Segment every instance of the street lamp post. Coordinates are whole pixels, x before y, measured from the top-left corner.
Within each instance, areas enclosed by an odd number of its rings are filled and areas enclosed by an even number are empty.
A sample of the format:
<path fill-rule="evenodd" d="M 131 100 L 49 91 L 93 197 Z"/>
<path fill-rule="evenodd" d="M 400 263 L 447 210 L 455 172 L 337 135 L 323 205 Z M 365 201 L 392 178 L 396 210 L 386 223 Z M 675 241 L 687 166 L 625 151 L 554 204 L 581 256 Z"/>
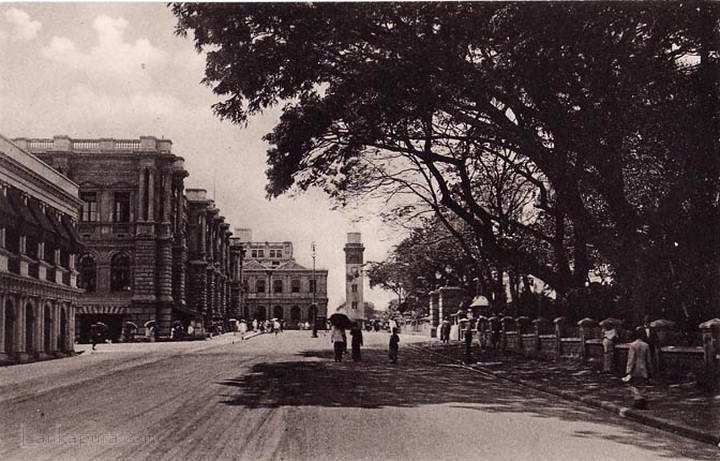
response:
<path fill-rule="evenodd" d="M 313 298 L 312 311 L 313 315 L 312 322 L 313 326 L 312 331 L 312 337 L 317 339 L 317 314 L 316 293 L 317 289 L 316 276 L 316 246 L 314 240 L 311 244 L 313 267 L 312 277 L 313 281 L 313 289 L 312 294 Z"/>

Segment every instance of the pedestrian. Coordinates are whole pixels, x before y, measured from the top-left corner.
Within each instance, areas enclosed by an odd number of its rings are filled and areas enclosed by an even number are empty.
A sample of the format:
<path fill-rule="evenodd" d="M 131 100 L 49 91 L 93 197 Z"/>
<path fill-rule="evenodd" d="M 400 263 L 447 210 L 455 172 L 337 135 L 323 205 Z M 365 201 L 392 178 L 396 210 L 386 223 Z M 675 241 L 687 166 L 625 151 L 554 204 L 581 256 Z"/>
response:
<path fill-rule="evenodd" d="M 650 319 L 649 315 L 645 315 L 642 328 L 644 333 L 644 339 L 647 343 L 650 351 L 651 369 L 651 374 L 656 374 L 659 365 L 658 349 L 659 339 L 656 330 L 651 325 Z"/>
<path fill-rule="evenodd" d="M 258 329 L 258 321 L 256 317 L 252 322 L 252 325 L 253 331 L 257 331 Z"/>
<path fill-rule="evenodd" d="M 626 375 L 622 380 L 630 385 L 631 390 L 634 402 L 634 408 L 643 409 L 647 408 L 647 401 L 645 397 L 636 386 L 647 384 L 650 376 L 649 372 L 651 365 L 650 350 L 649 345 L 644 341 L 644 330 L 640 327 L 633 332 L 633 339 L 635 340 L 628 345 L 628 354 L 626 370 Z"/>
<path fill-rule="evenodd" d="M 491 341 L 493 349 L 497 350 L 499 347 L 500 340 L 502 328 L 501 321 L 501 316 L 494 316 L 490 319 L 491 321 Z"/>
<path fill-rule="evenodd" d="M 239 320 L 238 328 L 241 336 L 241 340 L 244 340 L 248 330 L 248 326 L 245 320 L 243 319 Z"/>
<path fill-rule="evenodd" d="M 398 335 L 398 329 L 394 328 L 390 337 L 389 346 L 389 357 L 392 363 L 397 363 L 400 339 Z"/>
<path fill-rule="evenodd" d="M 334 354 L 334 358 L 335 362 L 342 362 L 343 354 L 346 348 L 346 338 L 344 330 L 337 327 L 333 326 L 331 332 L 331 343 L 333 344 Z"/>
<path fill-rule="evenodd" d="M 357 323 L 354 323 L 350 333 L 352 337 L 351 342 L 352 353 L 352 357 L 353 361 L 361 361 L 361 348 L 364 344 L 362 330 Z"/>
<path fill-rule="evenodd" d="M 464 358 L 465 364 L 470 364 L 472 360 L 471 348 L 472 344 L 472 338 L 473 334 L 472 325 L 470 321 L 466 321 L 467 325 L 464 331 L 465 360 Z"/>
<path fill-rule="evenodd" d="M 277 336 L 278 334 L 281 330 L 281 324 L 280 320 L 276 319 L 273 321 L 273 325 L 272 327 L 275 335 Z"/>
<path fill-rule="evenodd" d="M 446 344 L 449 343 L 450 333 L 450 322 L 447 320 L 443 320 L 440 330 L 441 341 Z"/>
<path fill-rule="evenodd" d="M 603 335 L 603 372 L 608 373 L 612 373 L 614 366 L 614 352 L 615 344 L 618 338 L 618 334 L 614 325 L 610 325 Z"/>
<path fill-rule="evenodd" d="M 91 326 L 91 335 L 92 351 L 96 350 L 96 346 L 99 340 L 100 335 L 97 327 L 95 327 Z"/>

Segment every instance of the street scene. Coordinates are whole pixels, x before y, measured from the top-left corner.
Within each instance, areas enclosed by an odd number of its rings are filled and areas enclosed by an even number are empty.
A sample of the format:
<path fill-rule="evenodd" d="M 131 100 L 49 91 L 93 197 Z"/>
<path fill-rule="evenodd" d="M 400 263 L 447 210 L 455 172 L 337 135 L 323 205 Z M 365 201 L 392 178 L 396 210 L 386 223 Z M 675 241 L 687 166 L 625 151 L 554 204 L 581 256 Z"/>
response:
<path fill-rule="evenodd" d="M 294 331 L 260 336 L 242 342 L 230 334 L 202 343 L 156 343 L 145 349 L 123 344 L 103 345 L 96 351 L 61 361 L 50 361 L 2 370 L 3 382 L 0 395 L 4 409 L 0 455 L 4 460 L 59 460 L 122 459 L 147 460 L 264 460 L 268 459 L 349 460 L 401 459 L 406 460 L 498 459 L 626 459 L 649 460 L 672 459 L 716 459 L 717 449 L 549 395 L 473 373 L 411 346 L 427 339 L 402 334 L 399 362 L 391 365 L 386 352 L 387 333 L 368 333 L 362 362 L 333 363 L 329 335 L 314 339 L 307 333 Z"/>
<path fill-rule="evenodd" d="M 388 460 L 716 460 L 720 454 L 720 4 L 713 2 L 470 2 L 134 2 L 0 3 L 0 460 Z"/>

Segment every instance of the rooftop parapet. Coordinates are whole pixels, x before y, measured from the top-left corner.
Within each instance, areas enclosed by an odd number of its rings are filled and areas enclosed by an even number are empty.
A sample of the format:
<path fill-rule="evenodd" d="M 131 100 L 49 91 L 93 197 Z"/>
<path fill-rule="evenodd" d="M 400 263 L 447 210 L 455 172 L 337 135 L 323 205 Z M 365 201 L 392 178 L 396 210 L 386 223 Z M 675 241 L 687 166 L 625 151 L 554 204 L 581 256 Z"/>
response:
<path fill-rule="evenodd" d="M 172 141 L 167 139 L 159 139 L 153 136 L 142 136 L 137 139 L 118 139 L 110 138 L 88 139 L 73 139 L 67 136 L 59 135 L 52 138 L 17 138 L 13 140 L 19 147 L 32 153 L 55 152 L 77 152 L 81 153 L 96 152 L 100 153 L 123 152 L 145 152 L 172 153 Z"/>

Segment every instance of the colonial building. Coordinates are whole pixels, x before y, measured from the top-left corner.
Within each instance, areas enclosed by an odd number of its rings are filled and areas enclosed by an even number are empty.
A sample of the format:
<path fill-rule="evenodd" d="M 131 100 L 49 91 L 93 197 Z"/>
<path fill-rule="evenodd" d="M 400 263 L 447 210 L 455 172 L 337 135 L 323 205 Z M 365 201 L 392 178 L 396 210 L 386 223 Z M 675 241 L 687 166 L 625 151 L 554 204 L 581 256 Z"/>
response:
<path fill-rule="evenodd" d="M 188 175 L 182 158 L 172 153 L 170 140 L 147 137 L 136 139 L 71 139 L 65 136 L 57 136 L 51 139 L 15 139 L 16 143 L 39 157 L 80 185 L 80 195 L 82 207 L 78 230 L 85 248 L 79 259 L 79 285 L 86 291 L 80 298 L 76 319 L 79 340 L 87 340 L 91 323 L 102 322 L 109 326 L 108 336 L 114 339 L 119 337 L 123 328 L 134 327 L 140 335 L 154 323 L 159 336 L 167 336 L 173 323 L 177 321 L 201 327 L 203 312 L 187 302 L 186 292 L 187 230 L 187 206 L 184 194 L 184 178 Z"/>
<path fill-rule="evenodd" d="M 318 325 L 323 325 L 327 316 L 327 269 L 306 268 L 294 260 L 292 242 L 253 242 L 251 229 L 236 229 L 236 245 L 242 245 L 245 255 L 242 266 L 241 316 L 248 319 L 264 320 L 270 318 L 284 319 L 288 328 L 296 328 L 301 323 L 310 322 L 317 316 Z"/>
<path fill-rule="evenodd" d="M 236 318 L 238 314 L 239 300 L 241 253 L 238 248 L 231 248 L 231 238 L 230 226 L 221 215 L 213 200 L 208 199 L 206 189 L 187 189 L 189 242 L 188 281 L 187 300 L 192 309 L 200 314 L 205 326 L 221 324 L 227 330 L 229 318 Z"/>
<path fill-rule="evenodd" d="M 56 357 L 72 353 L 73 347 L 75 311 L 81 291 L 77 287 L 76 254 L 80 246 L 75 228 L 80 204 L 77 185 L 40 160 L 0 135 L 0 362 L 13 362 Z"/>

